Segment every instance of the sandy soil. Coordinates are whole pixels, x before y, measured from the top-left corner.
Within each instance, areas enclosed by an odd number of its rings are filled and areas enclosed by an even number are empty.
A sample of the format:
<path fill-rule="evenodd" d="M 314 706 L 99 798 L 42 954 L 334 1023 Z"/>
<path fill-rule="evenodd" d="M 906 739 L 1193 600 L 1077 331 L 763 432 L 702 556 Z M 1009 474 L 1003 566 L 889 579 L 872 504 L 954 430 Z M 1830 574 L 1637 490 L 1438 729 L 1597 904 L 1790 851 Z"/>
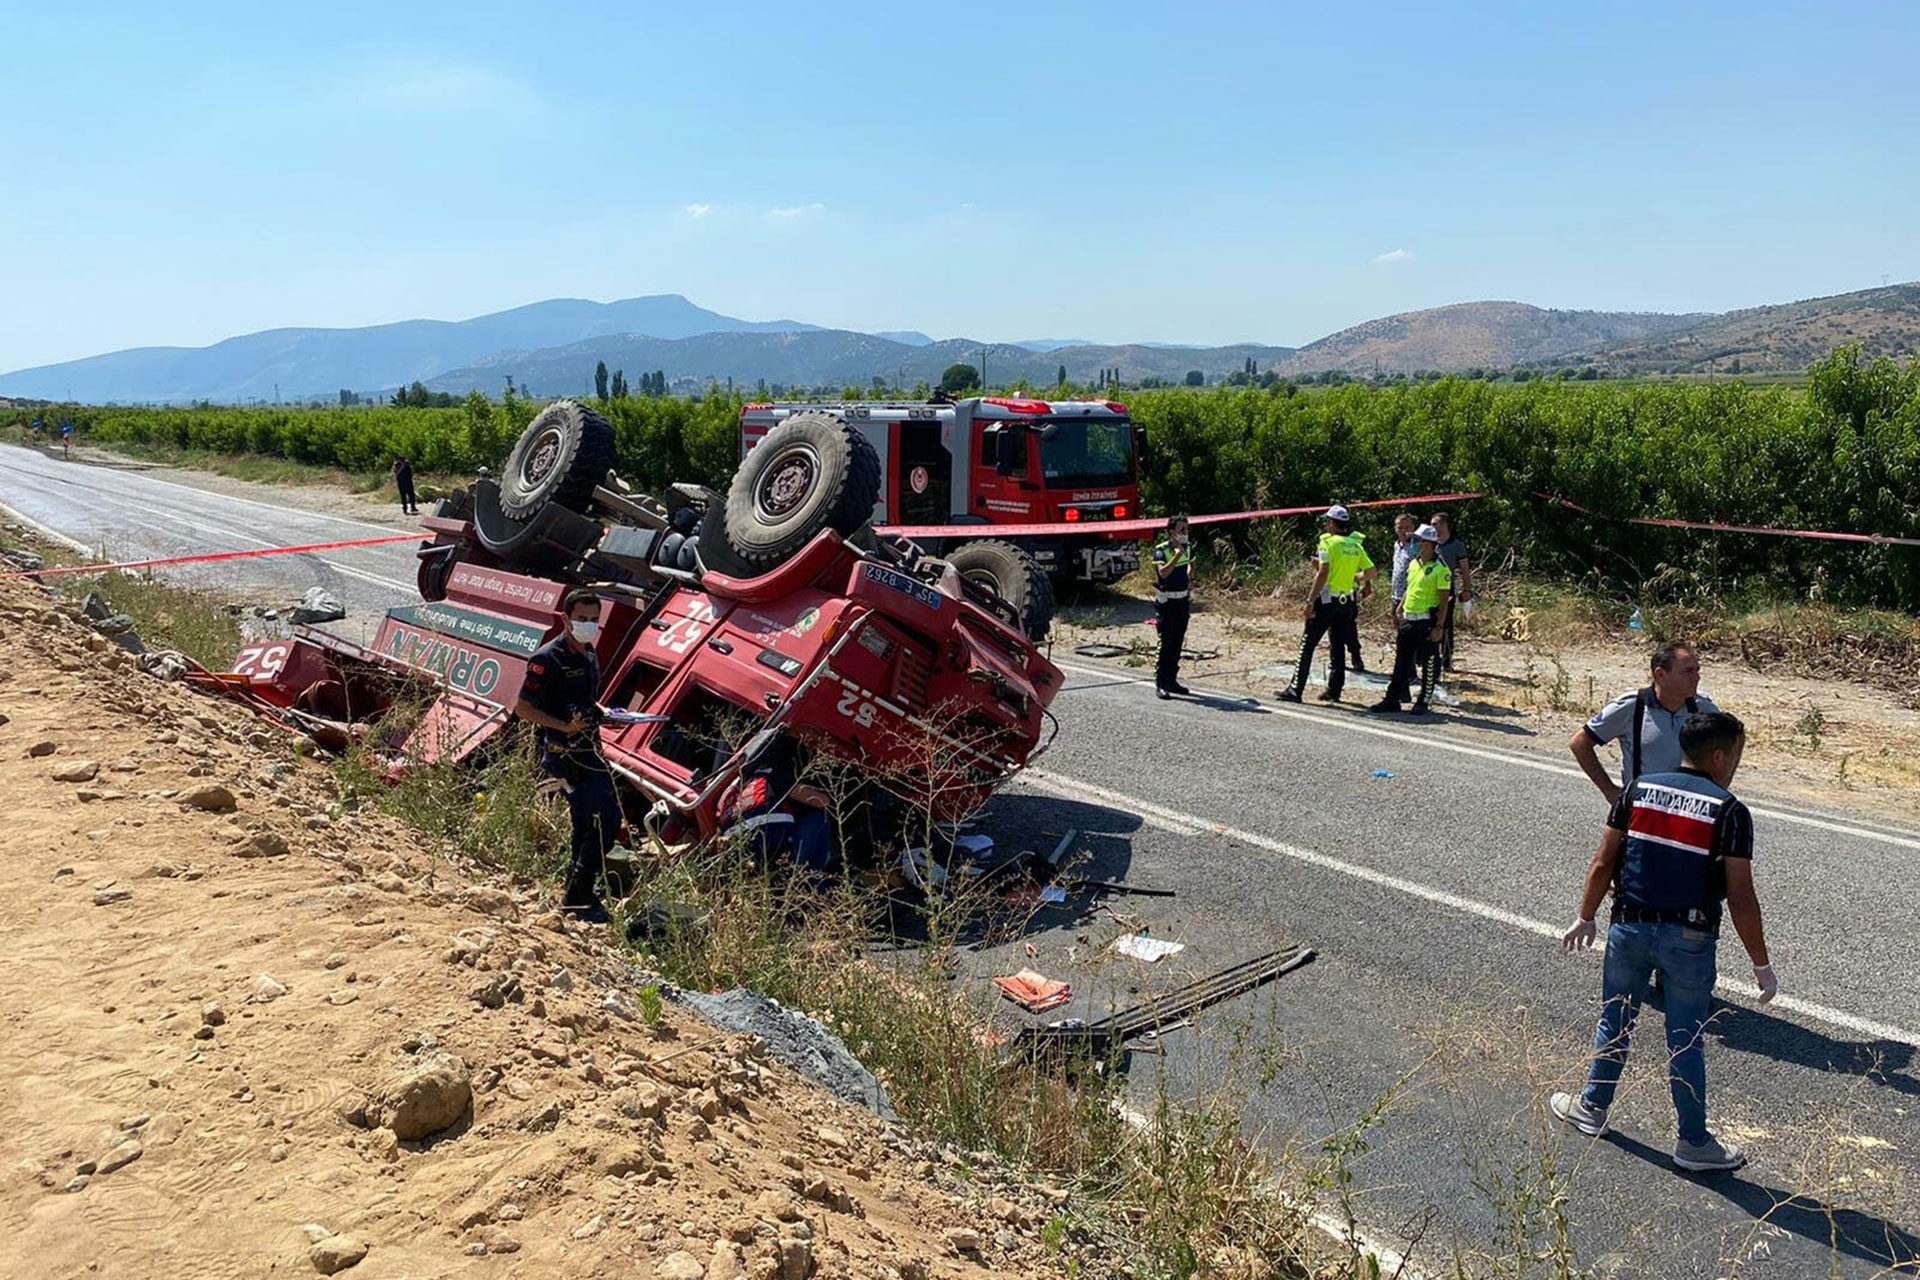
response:
<path fill-rule="evenodd" d="M 1872 686 L 1752 670 L 1737 657 L 1705 653 L 1701 690 L 1749 724 L 1750 742 L 1740 782 L 1744 791 L 1789 797 L 1867 820 L 1920 823 L 1920 712 L 1903 708 L 1887 693 Z M 1611 698 L 1647 683 L 1650 643 L 1588 642 L 1569 647 L 1463 638 L 1456 652 L 1456 672 L 1442 684 L 1459 702 L 1443 712 L 1451 733 L 1466 730 L 1493 745 L 1551 754 L 1573 766 L 1565 744 L 1588 716 Z M 1297 603 L 1251 596 L 1211 597 L 1201 588 L 1186 650 L 1215 656 L 1183 665 L 1182 679 L 1191 684 L 1270 697 L 1285 684 L 1298 657 L 1302 627 Z M 1132 650 L 1131 657 L 1111 659 L 1150 673 L 1157 640 L 1150 603 L 1111 593 L 1089 594 L 1057 615 L 1053 654 L 1071 660 L 1075 646 L 1091 643 L 1119 644 Z M 1362 620 L 1363 658 L 1383 678 L 1392 668 L 1392 642 L 1386 622 Z M 1362 714 L 1381 689 L 1350 684 L 1343 705 L 1327 714 Z M 1312 677 L 1323 681 L 1327 652 L 1324 642 L 1314 660 Z M 1617 766 L 1618 756 L 1609 750 L 1602 757 Z"/>
<path fill-rule="evenodd" d="M 563 925 L 531 893 L 430 853 L 413 833 L 381 815 L 342 813 L 327 766 L 296 756 L 292 740 L 236 709 L 149 678 L 30 587 L 0 583 L 0 622 L 11 660 L 0 672 L 0 790 L 9 800 L 0 865 L 0 1275 L 25 1277 L 302 1275 L 667 1277 L 697 1280 L 955 1276 L 1044 1272 L 1038 1232 L 1059 1192 L 959 1180 L 948 1163 L 866 1112 L 844 1106 L 762 1055 L 761 1047 L 671 1011 L 658 1029 L 636 1016 L 634 975 L 595 930 Z"/>

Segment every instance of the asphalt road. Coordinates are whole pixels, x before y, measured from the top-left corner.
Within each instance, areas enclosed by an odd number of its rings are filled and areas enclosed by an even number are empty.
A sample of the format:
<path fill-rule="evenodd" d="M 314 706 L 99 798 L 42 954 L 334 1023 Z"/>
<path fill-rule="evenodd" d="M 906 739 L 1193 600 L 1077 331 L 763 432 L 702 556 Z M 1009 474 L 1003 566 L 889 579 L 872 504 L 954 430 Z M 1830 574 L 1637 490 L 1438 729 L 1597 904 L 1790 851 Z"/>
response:
<path fill-rule="evenodd" d="M 1308 1166 L 1327 1161 L 1322 1143 L 1366 1123 L 1349 1157 L 1354 1215 L 1377 1241 L 1409 1247 L 1414 1267 L 1448 1275 L 1456 1250 L 1475 1257 L 1467 1274 L 1517 1275 L 1517 1223 L 1533 1249 L 1551 1245 L 1557 1195 L 1578 1263 L 1620 1277 L 1749 1276 L 1920 1274 L 1920 986 L 1912 972 L 1920 833 L 1747 794 L 1756 815 L 1756 872 L 1784 998 L 1765 1010 L 1753 1004 L 1744 957 L 1730 931 L 1721 948 L 1723 997 L 1709 1031 L 1710 1109 L 1718 1131 L 1749 1146 L 1753 1162 L 1737 1175 L 1683 1176 L 1667 1165 L 1673 1129 L 1651 1010 L 1614 1114 L 1616 1136 L 1594 1143 L 1541 1118 L 1545 1090 L 1578 1082 L 1598 1002 L 1599 962 L 1558 950 L 1603 815 L 1598 797 L 1556 746 L 1437 722 L 1379 721 L 1345 709 L 1284 707 L 1229 695 L 1166 703 L 1127 668 L 1064 655 L 1071 681 L 1055 705 L 1063 732 L 1036 770 L 993 802 L 984 827 L 1003 842 L 1044 849 L 1073 828 L 1096 876 L 1176 890 L 1172 899 L 1109 895 L 1041 913 L 1020 937 L 966 953 L 978 977 L 1030 965 L 1077 984 L 1073 1013 L 1097 1015 L 1289 942 L 1313 946 L 1314 964 L 1204 1014 L 1132 1064 L 1136 1106 L 1243 1094 L 1243 1133 Z M 291 509 L 282 502 L 237 500 L 168 482 L 162 474 L 81 466 L 0 447 L 0 504 L 122 558 L 372 537 L 383 527 Z M 412 548 L 407 546 L 234 562 L 196 576 L 287 599 L 316 582 L 339 592 L 362 625 L 412 594 Z M 1186 949 L 1151 968 L 1101 951 L 1116 934 L 1142 926 Z"/>

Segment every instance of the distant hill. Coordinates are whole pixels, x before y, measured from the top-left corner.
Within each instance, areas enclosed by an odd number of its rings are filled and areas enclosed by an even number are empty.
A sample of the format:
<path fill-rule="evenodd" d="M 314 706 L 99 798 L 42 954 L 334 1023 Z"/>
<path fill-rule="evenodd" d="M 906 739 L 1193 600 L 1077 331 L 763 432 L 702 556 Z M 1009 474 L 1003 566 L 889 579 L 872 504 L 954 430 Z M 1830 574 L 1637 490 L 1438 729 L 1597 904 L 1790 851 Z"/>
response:
<path fill-rule="evenodd" d="M 1619 343 L 1646 341 L 1686 330 L 1712 318 L 1708 315 L 1548 310 L 1516 302 L 1472 302 L 1394 315 L 1357 325 L 1301 347 L 1279 372 L 1298 375 L 1333 370 L 1358 374 L 1409 373 L 1419 370 L 1505 369 L 1513 366 L 1572 362 Z"/>
<path fill-rule="evenodd" d="M 1011 342 L 958 338 L 935 341 L 917 329 L 871 334 L 822 328 L 794 320 L 746 321 L 703 309 L 680 295 L 659 295 L 606 303 L 560 298 L 459 322 L 416 320 L 356 329 L 278 329 L 237 337 L 203 348 L 140 348 L 0 375 L 0 396 L 104 402 L 162 401 L 332 398 L 338 390 L 383 393 L 416 380 L 442 390 L 500 392 L 508 376 L 539 394 L 578 394 L 589 389 L 599 360 L 631 377 L 658 369 L 682 386 L 721 382 L 809 386 L 932 383 L 954 362 L 979 363 L 984 346 L 989 383 L 1052 386 L 1063 364 L 1071 381 L 1089 385 L 1111 368 L 1128 384 L 1152 378 L 1175 384 L 1196 369 L 1214 383 L 1247 366 L 1292 377 L 1334 370 L 1359 375 L 1592 364 L 1617 373 L 1723 370 L 1799 372 L 1841 343 L 1860 342 L 1869 354 L 1911 355 L 1920 349 L 1920 284 L 1905 284 L 1718 315 L 1549 310 L 1517 302 L 1471 302 L 1384 317 L 1330 335 L 1301 348 L 1242 344 L 1207 348 L 1160 343 L 1113 345 L 1045 338 Z"/>
<path fill-rule="evenodd" d="M 40 398 L 74 398 L 90 402 L 271 399 L 276 392 L 288 399 L 335 395 L 338 390 L 377 391 L 436 376 L 506 350 L 543 349 L 608 334 L 645 333 L 669 339 L 714 332 L 801 331 L 816 328 L 796 321 L 749 322 L 706 310 L 674 293 L 602 303 L 576 299 L 555 299 L 459 322 L 416 320 L 352 329 L 288 328 L 243 335 L 203 348 L 156 347 L 138 348 L 0 375 L 0 394 Z"/>
<path fill-rule="evenodd" d="M 1292 349 L 1249 345 L 1177 351 L 1141 346 L 1078 346 L 1038 353 L 1019 346 L 960 338 L 912 346 L 874 335 L 834 329 L 781 333 L 719 333 L 674 340 L 628 335 L 594 339 L 539 351 L 505 352 L 426 381 L 430 389 L 459 393 L 499 388 L 507 375 L 537 395 L 581 394 L 590 388 L 596 363 L 627 371 L 630 381 L 641 372 L 660 370 L 672 381 L 702 386 L 711 381 L 752 387 L 760 381 L 787 386 L 869 385 L 874 376 L 906 389 L 920 382 L 935 383 L 952 363 L 978 364 L 985 348 L 988 380 L 998 386 L 1024 379 L 1036 387 L 1052 386 L 1063 364 L 1073 382 L 1094 383 L 1101 369 L 1117 368 L 1123 381 L 1136 382 L 1151 376 L 1175 383 L 1194 368 L 1215 380 L 1242 368 L 1249 357 L 1264 371 L 1286 358 Z"/>
<path fill-rule="evenodd" d="M 1920 351 L 1920 283 L 1909 283 L 1796 302 L 1745 309 L 1711 317 L 1680 332 L 1609 346 L 1601 362 L 1610 369 L 1626 372 L 1706 372 L 1710 366 L 1726 372 L 1737 359 L 1742 372 L 1800 372 L 1839 346 L 1858 341 L 1867 356 L 1911 356 Z"/>

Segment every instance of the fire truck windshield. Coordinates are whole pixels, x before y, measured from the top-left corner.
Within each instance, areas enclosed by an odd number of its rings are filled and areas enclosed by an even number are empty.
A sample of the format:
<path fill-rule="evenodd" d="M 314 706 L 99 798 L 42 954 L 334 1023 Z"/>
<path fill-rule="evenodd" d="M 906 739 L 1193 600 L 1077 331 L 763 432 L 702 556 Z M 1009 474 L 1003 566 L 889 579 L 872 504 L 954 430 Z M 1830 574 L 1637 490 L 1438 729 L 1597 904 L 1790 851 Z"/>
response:
<path fill-rule="evenodd" d="M 1039 443 L 1041 465 L 1045 481 L 1052 487 L 1078 487 L 1127 484 L 1135 480 L 1132 424 L 1127 419 L 1052 419 L 1044 425 L 1053 430 L 1041 432 Z"/>

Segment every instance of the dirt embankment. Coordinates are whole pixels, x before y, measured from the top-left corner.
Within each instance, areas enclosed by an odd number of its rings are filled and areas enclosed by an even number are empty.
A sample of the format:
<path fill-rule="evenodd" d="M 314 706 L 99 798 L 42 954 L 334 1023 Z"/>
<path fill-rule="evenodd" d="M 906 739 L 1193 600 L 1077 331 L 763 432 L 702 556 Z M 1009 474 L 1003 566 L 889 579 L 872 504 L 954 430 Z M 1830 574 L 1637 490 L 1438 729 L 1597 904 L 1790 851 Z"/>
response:
<path fill-rule="evenodd" d="M 655 1027 L 637 978 L 614 949 L 543 911 L 532 894 L 431 855 L 412 831 L 379 814 L 342 812 L 327 766 L 296 755 L 291 739 L 236 710 L 151 678 L 30 587 L 0 583 L 0 790 L 8 801 L 0 852 L 0 1275 L 25 1277 L 557 1275 L 721 1280 L 1046 1273 L 1040 1229 L 1060 1191 L 993 1183 L 862 1111 L 845 1107 L 765 1057 L 761 1046 L 665 1009 Z"/>

